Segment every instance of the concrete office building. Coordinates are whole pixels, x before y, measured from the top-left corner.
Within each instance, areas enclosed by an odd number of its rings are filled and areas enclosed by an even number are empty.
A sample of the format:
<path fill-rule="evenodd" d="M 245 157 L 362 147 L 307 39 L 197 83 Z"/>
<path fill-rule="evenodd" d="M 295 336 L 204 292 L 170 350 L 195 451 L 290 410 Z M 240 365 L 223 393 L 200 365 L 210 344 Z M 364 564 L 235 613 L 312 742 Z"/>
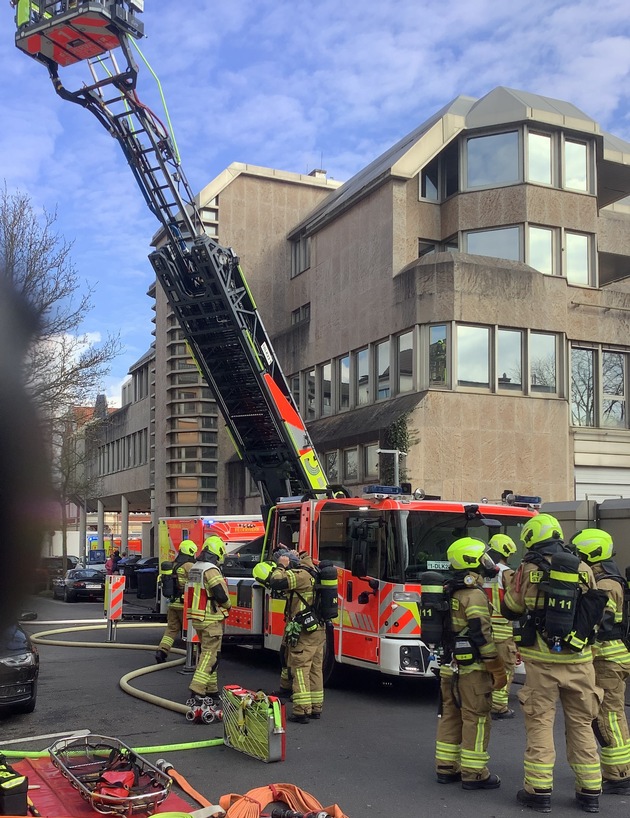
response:
<path fill-rule="evenodd" d="M 458 97 L 342 186 L 315 171 L 311 177 L 233 164 L 199 194 L 208 228 L 222 244 L 235 247 L 283 367 L 331 481 L 342 482 L 355 491 L 391 472 L 392 457 L 377 449 L 405 449 L 401 474 L 430 495 L 467 500 L 498 499 L 504 489 L 542 496 L 545 501 L 619 496 L 630 491 L 630 432 L 627 413 L 630 340 L 630 144 L 602 131 L 595 121 L 569 103 L 499 87 L 482 98 Z M 155 363 L 151 381 L 153 412 L 150 454 L 156 513 L 174 515 L 257 511 L 258 499 L 227 439 L 208 392 L 192 366 L 161 291 L 156 289 Z"/>

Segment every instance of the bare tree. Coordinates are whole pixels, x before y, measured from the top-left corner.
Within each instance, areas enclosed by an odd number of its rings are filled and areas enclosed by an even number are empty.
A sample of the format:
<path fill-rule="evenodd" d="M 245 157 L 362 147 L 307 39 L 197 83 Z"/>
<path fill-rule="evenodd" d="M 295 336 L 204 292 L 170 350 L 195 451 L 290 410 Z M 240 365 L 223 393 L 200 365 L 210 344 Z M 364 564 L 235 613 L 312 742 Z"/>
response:
<path fill-rule="evenodd" d="M 47 431 L 53 462 L 53 477 L 63 520 L 63 557 L 67 556 L 65 514 L 67 503 L 77 491 L 77 484 L 83 471 L 76 441 L 77 425 L 69 422 L 75 407 L 92 405 L 113 360 L 120 352 L 119 337 L 110 335 L 98 343 L 80 330 L 82 323 L 92 308 L 92 290 L 86 285 L 81 287 L 70 253 L 72 246 L 55 230 L 56 214 L 45 212 L 38 217 L 28 196 L 20 192 L 10 193 L 5 186 L 0 192 L 0 278 L 25 298 L 37 317 L 38 329 L 24 362 L 23 376 L 28 391 L 38 409 Z M 16 360 L 15 367 L 22 363 Z"/>
<path fill-rule="evenodd" d="M 31 347 L 27 358 L 25 375 L 28 388 L 43 416 L 49 419 L 58 417 L 74 406 L 92 402 L 111 363 L 120 351 L 119 337 L 110 335 L 97 344 L 87 334 L 79 332 L 81 325 L 92 308 L 92 291 L 87 284 L 82 289 L 70 255 L 72 245 L 55 231 L 56 214 L 45 212 L 38 218 L 28 195 L 19 192 L 9 193 L 5 186 L 0 193 L 0 277 L 6 279 L 16 291 L 23 294 L 38 316 L 39 330 L 36 342 Z"/>

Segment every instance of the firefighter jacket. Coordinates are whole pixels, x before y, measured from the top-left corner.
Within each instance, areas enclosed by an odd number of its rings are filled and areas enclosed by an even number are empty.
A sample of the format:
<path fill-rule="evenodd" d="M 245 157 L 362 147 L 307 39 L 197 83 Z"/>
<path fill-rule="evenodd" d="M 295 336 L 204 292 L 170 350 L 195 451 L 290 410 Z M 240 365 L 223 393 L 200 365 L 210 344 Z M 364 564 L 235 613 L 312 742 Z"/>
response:
<path fill-rule="evenodd" d="M 502 642 L 513 638 L 513 625 L 501 613 L 501 604 L 504 598 L 505 588 L 514 572 L 509 566 L 500 563 L 496 566 L 499 570 L 496 576 L 490 579 L 486 578 L 483 584 L 483 588 L 489 599 L 491 607 L 492 631 L 494 640 L 498 642 Z"/>
<path fill-rule="evenodd" d="M 498 654 L 492 635 L 490 603 L 483 589 L 483 577 L 477 573 L 468 571 L 462 578 L 463 588 L 456 590 L 452 593 L 450 601 L 451 627 L 453 634 L 467 637 L 473 645 L 473 649 L 476 654 L 476 660 L 470 664 L 457 666 L 455 661 L 451 665 L 443 665 L 440 670 L 440 676 L 452 676 L 456 666 L 459 674 L 467 674 L 473 671 L 482 671 L 486 669 L 483 660 L 495 659 Z"/>
<path fill-rule="evenodd" d="M 512 576 L 505 590 L 503 609 L 504 613 L 521 615 L 530 614 L 529 620 L 532 630 L 531 645 L 523 644 L 526 640 L 524 631 L 518 647 L 521 656 L 527 661 L 561 664 L 573 664 L 591 662 L 593 657 L 591 645 L 587 643 L 581 651 L 574 651 L 564 643 L 551 647 L 541 631 L 544 626 L 544 617 L 546 602 L 546 595 L 540 585 L 545 579 L 545 573 L 536 563 L 528 561 L 526 552 L 522 563 Z M 579 565 L 580 587 L 582 594 L 589 588 L 595 589 L 596 585 L 591 568 L 581 560 Z M 560 541 L 539 544 L 535 550 L 544 557 L 551 567 L 551 556 L 565 548 Z M 512 620 L 519 617 L 511 615 Z M 542 622 L 540 626 L 535 622 Z"/>
<path fill-rule="evenodd" d="M 619 569 L 611 559 L 601 563 L 596 563 L 592 568 L 596 583 L 598 588 L 606 592 L 608 599 L 593 647 L 593 655 L 595 660 L 604 660 L 617 663 L 630 664 L 630 653 L 622 639 L 623 623 L 624 592 L 620 582 L 615 577 L 620 575 Z"/>
<path fill-rule="evenodd" d="M 226 618 L 231 607 L 228 589 L 220 569 L 214 562 L 198 562 L 192 564 L 188 571 L 188 583 L 192 588 L 192 593 L 188 598 L 187 616 L 197 626 L 201 624 L 206 625 L 213 622 L 221 622 Z"/>
<path fill-rule="evenodd" d="M 315 567 L 309 555 L 300 554 L 300 566 L 285 568 L 280 565 L 272 572 L 269 581 L 269 586 L 271 590 L 286 597 L 285 621 L 293 621 L 296 615 L 313 606 L 315 591 L 314 587 L 315 583 L 314 576 L 306 569 Z M 320 624 L 318 628 L 324 627 Z"/>

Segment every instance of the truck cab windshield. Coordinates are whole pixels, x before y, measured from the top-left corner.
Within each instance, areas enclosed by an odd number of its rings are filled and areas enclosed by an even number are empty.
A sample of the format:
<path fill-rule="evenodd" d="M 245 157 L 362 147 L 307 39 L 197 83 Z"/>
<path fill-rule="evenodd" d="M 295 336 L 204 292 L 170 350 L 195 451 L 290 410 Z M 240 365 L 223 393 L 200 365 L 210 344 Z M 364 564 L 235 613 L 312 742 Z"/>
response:
<path fill-rule="evenodd" d="M 518 549 L 513 558 L 514 566 L 521 558 L 520 530 L 530 516 L 495 515 L 484 524 L 483 518 L 467 519 L 463 513 L 442 511 L 372 510 L 357 514 L 355 510 L 323 511 L 318 524 L 319 559 L 326 559 L 358 576 L 365 576 L 388 582 L 402 583 L 417 580 L 425 570 L 449 570 L 446 553 L 449 546 L 460 537 L 471 536 L 486 542 L 496 533 L 505 533 L 513 539 Z"/>

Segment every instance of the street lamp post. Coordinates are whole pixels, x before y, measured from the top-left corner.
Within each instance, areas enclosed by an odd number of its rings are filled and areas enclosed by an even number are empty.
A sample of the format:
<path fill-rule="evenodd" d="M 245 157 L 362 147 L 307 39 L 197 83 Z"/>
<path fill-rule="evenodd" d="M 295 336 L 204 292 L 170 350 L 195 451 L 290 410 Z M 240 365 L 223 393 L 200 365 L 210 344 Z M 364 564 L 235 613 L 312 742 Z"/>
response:
<path fill-rule="evenodd" d="M 406 456 L 407 452 L 396 449 L 392 449 L 388 450 L 379 448 L 377 451 L 378 454 L 389 454 L 394 455 L 394 483 L 397 487 L 399 484 L 399 458 L 401 455 Z"/>

